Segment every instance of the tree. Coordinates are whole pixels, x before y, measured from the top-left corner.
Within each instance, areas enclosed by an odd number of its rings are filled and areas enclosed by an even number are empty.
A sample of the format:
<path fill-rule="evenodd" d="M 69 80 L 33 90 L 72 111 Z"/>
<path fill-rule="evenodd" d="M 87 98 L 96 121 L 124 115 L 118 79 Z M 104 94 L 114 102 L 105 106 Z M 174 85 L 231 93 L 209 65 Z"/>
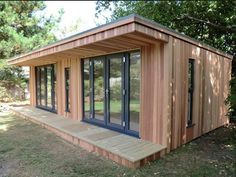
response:
<path fill-rule="evenodd" d="M 7 59 L 18 54 L 20 54 L 47 44 L 51 42 L 57 40 L 53 32 L 56 28 L 61 18 L 63 11 L 59 11 L 58 16 L 54 17 L 52 16 L 46 17 L 42 12 L 46 6 L 44 2 L 36 1 L 18 1 L 20 2 L 12 1 L 0 1 L 0 66 L 0 84 L 1 90 L 5 90 L 8 91 L 10 86 L 19 87 L 23 89 L 25 86 L 25 81 L 23 73 L 21 68 L 7 65 L 6 59 Z M 5 95 L 10 95 L 6 93 Z"/>
<path fill-rule="evenodd" d="M 107 10 L 112 12 L 112 16 L 107 21 L 115 20 L 115 19 L 135 13 L 157 22 L 163 25 L 201 41 L 209 45 L 233 55 L 234 57 L 232 71 L 231 92 L 226 102 L 230 105 L 230 115 L 236 115 L 236 76 L 236 38 L 236 1 L 228 0 L 224 1 L 97 1 L 96 6 L 96 16 L 99 17 Z"/>
<path fill-rule="evenodd" d="M 52 32 L 52 31 L 57 25 L 60 20 L 62 14 L 62 10 L 57 17 L 49 16 L 51 17 L 45 17 L 43 13 L 39 14 L 44 10 L 46 6 L 44 2 L 36 1 L 18 1 L 20 2 L 12 1 L 0 1 L 0 59 L 5 59 L 16 55 L 39 47 L 47 44 L 51 42 L 57 40 Z"/>
<path fill-rule="evenodd" d="M 60 31 L 58 35 L 60 39 L 62 39 L 66 37 L 70 36 L 76 33 L 78 33 L 79 30 L 81 26 L 81 19 L 79 18 L 75 20 L 72 24 L 68 26 L 64 26 Z"/>
<path fill-rule="evenodd" d="M 27 80 L 23 71 L 22 68 L 14 66 L 10 66 L 6 64 L 6 60 L 0 60 L 0 101 L 3 102 L 11 101 L 20 99 L 20 100 L 24 98 L 24 90 L 26 86 L 27 82 Z"/>
<path fill-rule="evenodd" d="M 196 39 L 204 42 L 209 45 L 222 50 L 229 53 L 236 55 L 236 2 L 232 1 L 226 0 L 224 1 L 97 1 L 96 6 L 96 17 L 101 16 L 104 11 L 108 10 L 112 10 L 112 17 L 108 21 L 112 20 L 135 13 L 157 22 L 165 26 L 169 27 Z"/>

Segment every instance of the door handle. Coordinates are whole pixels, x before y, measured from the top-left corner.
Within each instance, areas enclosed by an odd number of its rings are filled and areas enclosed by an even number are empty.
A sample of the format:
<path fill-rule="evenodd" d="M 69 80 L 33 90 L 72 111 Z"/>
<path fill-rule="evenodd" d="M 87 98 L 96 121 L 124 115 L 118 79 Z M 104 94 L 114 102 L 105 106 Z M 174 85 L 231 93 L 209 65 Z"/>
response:
<path fill-rule="evenodd" d="M 107 96 L 109 92 L 109 89 L 106 89 L 105 92 Z"/>

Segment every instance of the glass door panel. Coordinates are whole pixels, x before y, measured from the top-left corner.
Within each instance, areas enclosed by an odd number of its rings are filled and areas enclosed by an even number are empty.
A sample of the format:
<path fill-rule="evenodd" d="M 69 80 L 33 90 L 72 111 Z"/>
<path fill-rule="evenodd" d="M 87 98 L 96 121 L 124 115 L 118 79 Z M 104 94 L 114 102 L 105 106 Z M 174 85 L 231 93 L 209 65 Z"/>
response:
<path fill-rule="evenodd" d="M 37 106 L 43 109 L 45 109 L 51 111 L 56 112 L 55 105 L 55 85 L 54 83 L 56 78 L 54 75 L 54 65 L 46 65 L 44 66 L 38 66 L 34 69 L 36 69 L 36 84 L 37 102 Z"/>
<path fill-rule="evenodd" d="M 129 112 L 129 130 L 132 130 L 136 132 L 139 132 L 139 128 L 140 106 L 140 52 L 132 52 L 134 53 L 130 53 L 130 57 L 129 72 Z"/>
<path fill-rule="evenodd" d="M 106 127 L 112 129 L 136 136 L 138 136 L 139 129 L 140 105 L 140 52 L 121 53 L 113 55 L 109 55 L 101 57 L 96 57 L 89 59 L 83 59 L 83 94 L 84 116 L 84 120 L 93 123 L 101 125 L 101 124 Z"/>
<path fill-rule="evenodd" d="M 84 60 L 83 69 L 83 85 L 84 89 L 83 87 L 84 95 L 84 118 L 90 118 L 90 112 L 91 104 L 90 106 L 91 100 L 91 94 L 90 73 L 90 62 L 87 58 L 87 60 Z"/>
<path fill-rule="evenodd" d="M 104 66 L 103 59 L 97 59 L 93 61 L 93 83 L 94 88 L 93 92 L 94 106 L 94 118 L 99 120 L 104 121 L 104 99 L 105 97 L 104 92 L 105 88 L 104 79 Z"/>
<path fill-rule="evenodd" d="M 48 66 L 47 69 L 47 85 L 46 83 L 47 87 L 47 107 L 53 108 L 52 107 L 52 76 L 51 78 L 52 74 L 52 67 Z"/>
<path fill-rule="evenodd" d="M 123 70 L 123 57 L 118 57 L 113 57 L 109 58 L 108 71 L 109 69 L 109 78 L 108 82 L 109 88 L 108 87 L 109 95 L 108 106 L 109 110 L 108 115 L 108 122 L 114 124 L 121 126 L 123 121 L 123 113 L 122 115 L 123 108 L 122 110 L 123 102 L 123 98 L 122 100 L 123 94 L 123 86 L 122 82 L 123 80 L 122 76 Z"/>
<path fill-rule="evenodd" d="M 40 72 L 41 77 L 40 84 L 40 104 L 44 106 L 46 105 L 46 99 L 45 101 L 46 93 L 45 95 L 46 89 L 45 90 L 46 87 L 45 80 L 46 82 L 45 77 L 45 68 L 41 68 L 41 74 Z"/>
<path fill-rule="evenodd" d="M 56 69 L 56 64 L 53 64 L 52 67 L 52 77 L 51 75 L 52 83 L 52 109 L 56 111 L 57 109 L 57 99 L 56 84 L 56 79 L 57 79 L 56 75 L 56 71 L 57 67 Z"/>
<path fill-rule="evenodd" d="M 40 95 L 40 91 L 41 93 L 40 88 L 41 88 L 40 85 L 40 75 L 41 71 L 40 68 L 36 67 L 36 87 L 37 85 L 36 90 L 36 92 L 37 96 L 36 94 L 37 101 L 37 105 L 40 105 L 40 100 L 41 102 Z"/>

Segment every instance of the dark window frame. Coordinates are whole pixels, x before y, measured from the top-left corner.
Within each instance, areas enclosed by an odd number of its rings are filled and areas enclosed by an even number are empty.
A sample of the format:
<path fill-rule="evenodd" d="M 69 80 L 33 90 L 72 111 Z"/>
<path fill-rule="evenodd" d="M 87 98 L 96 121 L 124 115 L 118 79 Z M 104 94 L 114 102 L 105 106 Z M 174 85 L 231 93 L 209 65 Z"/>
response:
<path fill-rule="evenodd" d="M 70 92 L 70 85 L 71 71 L 70 67 L 66 67 L 64 70 L 65 78 L 65 108 L 66 106 L 65 110 L 66 112 L 70 112 L 70 104 L 71 106 L 70 101 L 70 94 L 69 96 Z M 68 83 L 69 81 L 69 85 Z"/>
<path fill-rule="evenodd" d="M 102 127 L 106 128 L 120 132 L 133 136 L 138 137 L 140 136 L 140 132 L 137 132 L 133 130 L 129 129 L 129 122 L 128 124 L 129 118 L 129 99 L 128 101 L 130 94 L 129 96 L 130 85 L 129 81 L 130 59 L 130 53 L 133 52 L 140 52 L 140 56 L 142 51 L 138 50 L 133 50 L 126 52 L 122 52 L 111 54 L 99 56 L 88 58 L 83 58 L 81 61 L 81 72 L 82 80 L 81 78 L 82 90 L 82 112 L 83 118 L 82 116 L 82 121 L 101 126 Z M 108 122 L 108 115 L 109 110 L 108 106 L 109 102 L 104 101 L 105 107 L 106 108 L 105 113 L 105 122 L 100 121 L 94 117 L 94 102 L 93 104 L 94 96 L 94 72 L 94 62 L 92 62 L 96 59 L 100 59 L 102 58 L 104 60 L 105 70 L 108 71 L 109 58 L 113 56 L 120 56 L 125 57 L 125 63 L 123 62 L 122 66 L 123 70 L 122 72 L 122 76 L 125 81 L 122 81 L 122 86 L 126 91 L 126 96 L 122 95 L 122 102 L 126 102 L 122 106 L 122 108 L 124 112 L 124 121 L 126 125 L 122 130 L 119 128 L 115 126 L 111 126 L 111 123 Z M 90 116 L 85 118 L 84 91 L 84 61 L 89 61 L 90 89 L 90 103 L 91 101 L 90 108 Z M 108 72 L 106 76 L 104 70 L 105 88 L 108 88 L 109 73 Z M 106 93 L 104 93 L 105 97 L 107 97 Z"/>
<path fill-rule="evenodd" d="M 195 60 L 191 58 L 188 60 L 188 108 L 187 123 L 187 127 L 192 127 L 194 125 L 193 122 L 193 101 L 194 87 L 194 83 L 195 77 L 194 79 L 195 67 Z M 190 79 L 189 78 L 189 73 L 190 75 Z M 191 65 L 191 69 L 190 67 Z M 189 83 L 189 79 L 190 81 Z"/>
<path fill-rule="evenodd" d="M 36 94 L 36 107 L 42 109 L 52 112 L 56 113 L 57 111 L 55 108 L 55 85 L 54 83 L 56 79 L 54 73 L 54 64 L 50 64 L 48 65 L 36 66 L 35 69 L 35 76 Z M 52 105 L 50 108 L 47 104 L 47 68 L 48 67 L 50 66 L 51 68 L 51 104 Z M 41 91 L 41 83 L 42 85 L 41 78 L 44 77 L 44 86 L 42 87 L 46 87 L 43 89 L 46 89 L 44 95 L 45 96 L 42 96 Z M 42 105 L 42 98 L 44 98 L 46 104 Z M 43 75 L 41 71 L 43 67 L 44 69 Z"/>

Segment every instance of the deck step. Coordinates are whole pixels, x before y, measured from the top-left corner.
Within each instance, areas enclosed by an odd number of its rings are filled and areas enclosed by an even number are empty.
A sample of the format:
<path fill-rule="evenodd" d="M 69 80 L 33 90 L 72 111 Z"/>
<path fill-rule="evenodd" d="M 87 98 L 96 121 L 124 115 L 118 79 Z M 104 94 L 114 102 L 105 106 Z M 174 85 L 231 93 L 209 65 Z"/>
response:
<path fill-rule="evenodd" d="M 39 124 L 55 133 L 68 141 L 80 146 L 85 149 L 91 152 L 96 152 L 122 165 L 132 168 L 137 168 L 144 165 L 149 161 L 152 161 L 165 154 L 166 147 L 162 145 L 156 144 L 120 133 L 107 129 L 86 123 L 75 120 L 65 118 L 62 116 L 46 111 L 30 106 L 24 106 L 22 107 L 11 107 L 12 112 L 26 119 L 30 120 L 35 123 Z"/>

